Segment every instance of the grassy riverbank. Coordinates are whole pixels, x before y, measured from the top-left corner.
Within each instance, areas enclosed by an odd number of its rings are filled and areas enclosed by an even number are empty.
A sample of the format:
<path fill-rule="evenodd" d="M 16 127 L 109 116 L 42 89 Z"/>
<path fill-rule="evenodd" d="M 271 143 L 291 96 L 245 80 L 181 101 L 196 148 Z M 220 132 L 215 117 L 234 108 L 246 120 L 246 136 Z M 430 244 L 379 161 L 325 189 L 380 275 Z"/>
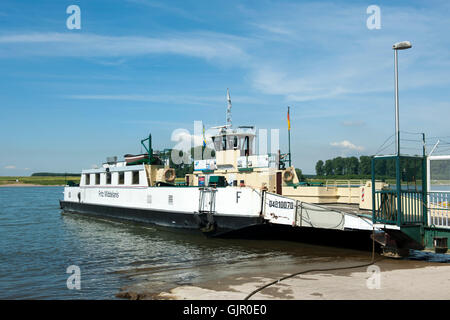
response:
<path fill-rule="evenodd" d="M 81 177 L 77 176 L 66 176 L 68 177 L 60 176 L 0 176 L 0 186 L 5 185 L 40 185 L 44 186 L 57 185 L 65 185 L 68 180 L 72 181 L 75 183 L 79 183 Z"/>

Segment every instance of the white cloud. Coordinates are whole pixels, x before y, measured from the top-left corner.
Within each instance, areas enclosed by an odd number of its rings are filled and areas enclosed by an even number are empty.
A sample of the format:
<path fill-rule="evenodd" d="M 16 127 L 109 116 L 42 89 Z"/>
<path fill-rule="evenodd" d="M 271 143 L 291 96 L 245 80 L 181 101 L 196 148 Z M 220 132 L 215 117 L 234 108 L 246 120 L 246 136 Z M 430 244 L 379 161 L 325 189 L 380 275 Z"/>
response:
<path fill-rule="evenodd" d="M 292 33 L 293 32 L 289 29 L 279 25 L 275 26 L 276 25 L 262 24 L 254 23 L 250 23 L 250 25 L 252 25 L 262 30 L 272 33 L 280 35 L 291 35 Z"/>
<path fill-rule="evenodd" d="M 382 6 L 382 29 L 375 31 L 368 30 L 365 25 L 366 17 L 364 7 L 351 5 L 327 3 L 305 3 L 270 5 L 263 12 L 253 12 L 253 17 L 249 23 L 259 27 L 259 38 L 264 39 L 266 48 L 272 46 L 271 54 L 255 56 L 250 75 L 253 87 L 264 93 L 284 96 L 285 100 L 299 102 L 327 99 L 334 99 L 371 93 L 385 93 L 393 91 L 392 77 L 393 69 L 391 45 L 402 38 L 413 41 L 413 49 L 401 54 L 401 68 L 406 68 L 407 78 L 401 81 L 402 90 L 427 86 L 444 86 L 449 83 L 448 71 L 442 68 L 450 59 L 447 48 L 450 43 L 444 31 L 450 27 L 444 11 L 431 8 L 419 9 L 404 6 L 400 7 Z M 274 38 L 274 30 L 263 26 L 281 26 L 287 36 Z M 440 57 L 436 66 L 436 56 Z M 285 42 L 280 45 L 280 38 Z"/>
<path fill-rule="evenodd" d="M 341 148 L 346 149 L 361 151 L 364 150 L 364 147 L 360 146 L 356 146 L 356 145 L 347 140 L 344 140 L 340 142 L 331 142 L 330 145 L 332 146 Z"/>
<path fill-rule="evenodd" d="M 172 148 L 186 151 L 190 151 L 192 147 L 203 146 L 203 135 L 196 135 L 189 133 L 189 131 L 185 129 L 177 129 L 172 132 L 171 140 L 179 143 Z M 207 146 L 212 148 L 212 141 L 209 133 L 205 133 L 206 143 L 207 141 Z"/>
<path fill-rule="evenodd" d="M 108 36 L 93 34 L 42 33 L 13 34 L 0 36 L 1 57 L 10 57 L 12 52 L 17 56 L 54 56 L 77 57 L 112 57 L 135 56 L 153 54 L 175 54 L 207 59 L 217 59 L 228 60 L 245 58 L 246 54 L 240 46 L 242 39 L 228 35 L 208 32 L 201 33 L 180 33 L 158 37 L 116 36 Z"/>
<path fill-rule="evenodd" d="M 16 166 L 12 165 L 8 165 L 3 168 L 5 169 L 16 169 Z"/>

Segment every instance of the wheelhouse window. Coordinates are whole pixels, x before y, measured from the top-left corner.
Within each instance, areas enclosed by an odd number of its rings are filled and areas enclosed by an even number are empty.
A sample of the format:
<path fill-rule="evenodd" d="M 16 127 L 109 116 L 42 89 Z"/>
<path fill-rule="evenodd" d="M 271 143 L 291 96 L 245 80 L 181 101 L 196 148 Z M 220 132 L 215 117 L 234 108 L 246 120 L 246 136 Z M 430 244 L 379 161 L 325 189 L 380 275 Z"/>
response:
<path fill-rule="evenodd" d="M 250 140 L 248 136 L 245 136 L 244 141 L 244 146 L 243 144 L 244 150 L 244 156 L 249 156 L 250 154 Z"/>
<path fill-rule="evenodd" d="M 100 173 L 96 173 L 95 176 L 95 184 L 98 185 L 100 184 Z"/>
<path fill-rule="evenodd" d="M 85 177 L 85 185 L 89 185 L 90 183 L 90 174 L 86 174 L 84 175 Z"/>
<path fill-rule="evenodd" d="M 221 143 L 222 143 L 220 139 L 218 137 L 216 140 L 216 137 L 212 137 L 212 140 L 214 145 L 214 149 L 217 151 L 221 151 Z"/>
<path fill-rule="evenodd" d="M 107 172 L 106 175 L 106 183 L 107 185 L 111 184 L 111 172 Z"/>
<path fill-rule="evenodd" d="M 223 135 L 222 138 L 222 149 L 220 150 L 227 150 L 227 139 L 226 135 Z"/>
<path fill-rule="evenodd" d="M 230 135 L 228 136 L 227 137 L 227 146 L 228 150 L 236 150 L 238 147 L 238 140 L 237 136 L 234 136 Z"/>
<path fill-rule="evenodd" d="M 133 171 L 132 174 L 132 182 L 133 186 L 135 184 L 139 184 L 139 171 Z"/>
<path fill-rule="evenodd" d="M 125 177 L 125 173 L 123 172 L 119 172 L 118 175 L 118 183 L 119 185 L 123 185 L 124 183 Z"/>

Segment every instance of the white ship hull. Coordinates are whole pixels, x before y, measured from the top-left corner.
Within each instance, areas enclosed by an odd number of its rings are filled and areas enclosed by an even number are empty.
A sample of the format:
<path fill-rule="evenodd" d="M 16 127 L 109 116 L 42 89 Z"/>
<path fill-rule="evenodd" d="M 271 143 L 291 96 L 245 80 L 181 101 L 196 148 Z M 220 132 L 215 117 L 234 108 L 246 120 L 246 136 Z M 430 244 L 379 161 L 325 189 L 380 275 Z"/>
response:
<path fill-rule="evenodd" d="M 66 187 L 64 191 L 64 199 L 60 204 L 64 211 L 143 223 L 147 223 L 170 227 L 192 229 L 198 229 L 212 235 L 218 235 L 265 223 L 261 208 L 262 197 L 260 192 L 248 187 L 203 188 L 199 187 L 148 187 L 144 186 L 108 187 L 84 186 L 86 187 Z"/>

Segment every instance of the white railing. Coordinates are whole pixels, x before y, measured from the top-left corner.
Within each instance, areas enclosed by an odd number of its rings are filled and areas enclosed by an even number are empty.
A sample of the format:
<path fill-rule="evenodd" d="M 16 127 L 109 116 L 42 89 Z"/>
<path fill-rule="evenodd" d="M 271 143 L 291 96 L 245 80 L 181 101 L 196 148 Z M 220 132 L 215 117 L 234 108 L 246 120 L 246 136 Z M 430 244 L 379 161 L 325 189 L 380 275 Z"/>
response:
<path fill-rule="evenodd" d="M 450 191 L 432 191 L 428 193 L 428 224 L 438 227 L 450 228 Z"/>
<path fill-rule="evenodd" d="M 327 179 L 325 185 L 325 186 L 330 187 L 349 187 L 364 186 L 366 182 L 366 180 L 370 180 L 368 179 L 364 180 L 360 179 Z"/>

